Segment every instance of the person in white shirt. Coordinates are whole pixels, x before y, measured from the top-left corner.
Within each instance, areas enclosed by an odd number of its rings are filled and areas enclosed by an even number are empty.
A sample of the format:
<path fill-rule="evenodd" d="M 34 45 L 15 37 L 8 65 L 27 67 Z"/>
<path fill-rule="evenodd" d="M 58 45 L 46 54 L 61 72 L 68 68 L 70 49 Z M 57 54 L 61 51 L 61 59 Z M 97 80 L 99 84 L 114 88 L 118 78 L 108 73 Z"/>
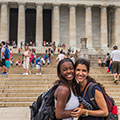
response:
<path fill-rule="evenodd" d="M 119 83 L 119 79 L 120 69 L 120 50 L 118 50 L 118 46 L 114 46 L 113 49 L 111 56 L 112 64 L 112 69 L 114 80 L 115 83 Z"/>
<path fill-rule="evenodd" d="M 29 73 L 29 59 L 31 54 L 28 46 L 26 44 L 25 48 L 24 57 L 23 67 L 25 72 L 24 71 L 23 75 L 28 75 Z"/>
<path fill-rule="evenodd" d="M 72 55 L 70 59 L 74 62 L 72 63 L 75 63 L 75 59 Z"/>
<path fill-rule="evenodd" d="M 62 59 L 66 58 L 66 57 L 63 52 L 62 50 L 61 50 L 59 55 L 58 55 L 56 59 L 57 61 L 57 65 Z"/>

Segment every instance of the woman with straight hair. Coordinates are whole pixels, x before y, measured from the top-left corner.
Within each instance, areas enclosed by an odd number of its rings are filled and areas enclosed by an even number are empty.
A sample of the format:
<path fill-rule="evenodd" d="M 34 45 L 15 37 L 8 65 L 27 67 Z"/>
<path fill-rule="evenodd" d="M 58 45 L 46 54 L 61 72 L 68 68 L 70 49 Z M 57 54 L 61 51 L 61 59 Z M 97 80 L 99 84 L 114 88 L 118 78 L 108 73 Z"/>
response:
<path fill-rule="evenodd" d="M 80 107 L 76 108 L 72 114 L 70 114 L 74 117 L 79 117 L 79 119 L 77 120 L 104 120 L 104 117 L 108 116 L 108 110 L 106 102 L 103 95 L 104 87 L 100 84 L 95 81 L 95 79 L 94 79 L 89 76 L 90 65 L 90 61 L 85 59 L 81 59 L 83 58 L 79 59 L 78 59 L 75 64 L 75 78 L 78 83 L 79 90 L 78 92 L 78 96 L 82 97 L 84 101 L 82 101 L 86 104 L 80 104 Z M 93 88 L 91 93 L 89 93 L 93 95 L 93 98 L 91 99 L 94 99 L 98 107 L 97 109 L 91 102 L 90 97 L 89 99 L 89 94 L 88 90 L 90 85 L 94 83 L 98 84 L 94 87 Z M 85 92 L 86 90 L 86 94 Z"/>

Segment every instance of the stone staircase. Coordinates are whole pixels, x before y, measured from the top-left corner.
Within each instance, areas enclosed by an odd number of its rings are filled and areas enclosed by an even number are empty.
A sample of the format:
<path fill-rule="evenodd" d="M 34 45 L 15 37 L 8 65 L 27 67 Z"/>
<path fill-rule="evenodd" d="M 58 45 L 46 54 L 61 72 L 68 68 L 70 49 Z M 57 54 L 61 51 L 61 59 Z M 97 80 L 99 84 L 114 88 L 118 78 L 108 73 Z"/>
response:
<path fill-rule="evenodd" d="M 56 72 L 56 68 L 52 68 L 52 70 L 49 68 L 41 68 L 46 70 L 42 72 L 42 75 L 37 75 L 33 74 L 26 76 L 21 75 L 23 74 L 17 74 L 1 75 L 0 78 L 0 106 L 4 106 L 8 107 L 13 106 L 27 106 L 31 105 L 34 100 L 43 92 L 49 89 L 54 83 L 58 78 L 57 77 Z M 120 106 L 120 84 L 117 85 L 113 83 L 113 78 L 111 74 L 103 74 L 104 71 L 105 73 L 105 69 L 101 68 L 100 67 L 98 71 L 97 69 L 99 68 L 92 68 L 91 71 L 90 75 L 96 79 L 96 80 L 104 85 L 107 92 L 107 93 L 115 99 L 117 105 Z M 94 71 L 95 69 L 95 74 L 92 73 L 94 73 L 93 69 Z"/>
<path fill-rule="evenodd" d="M 40 94 L 47 90 L 53 85 L 56 80 L 58 80 L 56 68 L 56 59 L 55 61 L 56 56 L 54 57 L 53 57 L 50 65 L 48 65 L 42 66 L 42 75 L 35 75 L 36 71 L 35 69 L 32 69 L 31 75 L 22 75 L 22 74 L 24 71 L 22 67 L 23 66 L 15 66 L 11 67 L 8 75 L 0 75 L 0 107 L 27 107 L 31 105 L 36 99 Z M 116 105 L 120 107 L 120 84 L 117 84 L 117 85 L 113 83 L 113 79 L 112 74 L 106 73 L 107 69 L 107 68 L 100 67 L 94 66 L 96 67 L 91 67 L 90 74 L 90 76 L 94 77 L 96 80 L 104 85 L 107 92 L 111 97 L 113 97 L 116 103 Z"/>

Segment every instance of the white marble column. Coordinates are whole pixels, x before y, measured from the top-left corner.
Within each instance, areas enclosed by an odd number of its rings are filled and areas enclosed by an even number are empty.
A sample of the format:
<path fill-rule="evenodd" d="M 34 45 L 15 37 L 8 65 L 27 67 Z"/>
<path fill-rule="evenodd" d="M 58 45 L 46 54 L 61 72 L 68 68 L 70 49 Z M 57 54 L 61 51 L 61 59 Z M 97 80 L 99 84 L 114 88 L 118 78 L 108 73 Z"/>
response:
<path fill-rule="evenodd" d="M 116 7 L 115 10 L 115 41 L 114 45 L 115 45 L 119 46 L 120 49 L 120 8 L 120 7 Z"/>
<path fill-rule="evenodd" d="M 103 48 L 107 48 L 108 42 L 108 37 L 107 24 L 107 11 L 106 6 L 101 6 L 101 47 Z"/>
<path fill-rule="evenodd" d="M 86 6 L 85 9 L 86 7 L 85 18 L 85 36 L 87 39 L 87 46 L 88 50 L 90 48 L 92 48 L 92 17 L 91 6 Z"/>
<path fill-rule="evenodd" d="M 19 3 L 19 8 L 18 12 L 19 10 L 18 15 L 18 48 L 20 48 L 20 45 L 21 41 L 25 43 L 25 4 L 23 3 Z"/>
<path fill-rule="evenodd" d="M 76 6 L 74 5 L 70 5 L 70 9 L 69 22 L 69 44 L 71 47 L 72 48 L 76 48 Z"/>
<path fill-rule="evenodd" d="M 53 16 L 52 27 L 53 25 L 52 32 L 52 42 L 55 42 L 56 43 L 56 47 L 60 42 L 60 18 L 59 7 L 59 3 L 58 5 L 54 4 L 52 5 L 54 5 L 53 8 Z"/>
<path fill-rule="evenodd" d="M 8 41 L 8 7 L 7 3 L 3 3 L 1 6 L 1 24 L 0 28 L 1 26 L 0 37 L 1 41 Z"/>
<path fill-rule="evenodd" d="M 36 13 L 36 46 L 41 47 L 43 42 L 43 5 L 41 4 L 37 4 Z"/>

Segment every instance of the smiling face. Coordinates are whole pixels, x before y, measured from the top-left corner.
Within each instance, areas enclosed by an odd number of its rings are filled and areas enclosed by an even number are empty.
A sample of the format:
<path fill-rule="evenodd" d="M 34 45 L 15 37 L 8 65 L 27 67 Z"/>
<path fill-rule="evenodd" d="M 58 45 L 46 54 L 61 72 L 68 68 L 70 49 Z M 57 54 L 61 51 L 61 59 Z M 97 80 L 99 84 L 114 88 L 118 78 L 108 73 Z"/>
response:
<path fill-rule="evenodd" d="M 67 80 L 73 80 L 74 74 L 74 68 L 73 64 L 69 61 L 65 61 L 67 62 L 62 63 L 60 67 L 61 75 Z"/>
<path fill-rule="evenodd" d="M 78 64 L 76 67 L 75 72 L 75 77 L 78 83 L 79 82 L 81 83 L 85 81 L 88 75 L 88 71 L 86 65 L 82 64 Z"/>

